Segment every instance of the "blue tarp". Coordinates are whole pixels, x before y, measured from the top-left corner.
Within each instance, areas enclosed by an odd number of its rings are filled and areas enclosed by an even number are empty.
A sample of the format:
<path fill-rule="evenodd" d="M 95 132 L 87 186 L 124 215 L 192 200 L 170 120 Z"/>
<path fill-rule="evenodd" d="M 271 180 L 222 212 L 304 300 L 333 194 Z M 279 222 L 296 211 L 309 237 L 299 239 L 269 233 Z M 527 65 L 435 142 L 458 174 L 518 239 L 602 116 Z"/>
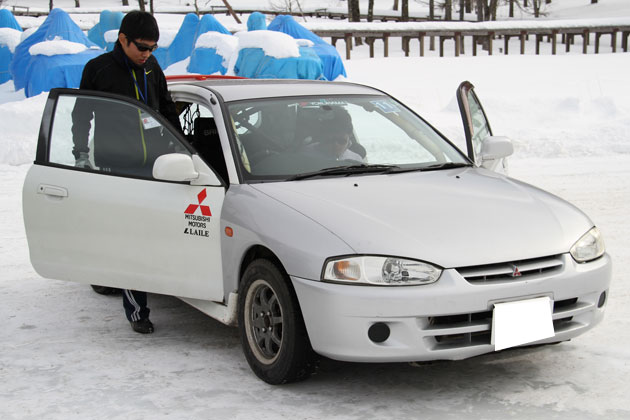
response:
<path fill-rule="evenodd" d="M 191 73 L 208 74 L 212 74 L 219 72 L 223 75 L 225 75 L 228 69 L 223 66 L 224 57 L 218 54 L 217 53 L 215 48 L 195 48 L 192 53 L 190 62 L 186 70 Z"/>
<path fill-rule="evenodd" d="M 9 69 L 9 66 L 13 57 L 13 54 L 7 45 L 0 45 L 0 85 L 12 79 Z"/>
<path fill-rule="evenodd" d="M 84 65 L 92 58 L 104 52 L 84 34 L 81 30 L 70 18 L 67 13 L 60 9 L 53 9 L 45 21 L 38 30 L 18 45 L 15 51 L 14 58 L 10 66 L 11 73 L 13 77 L 16 91 L 26 87 L 26 96 L 32 96 L 55 87 L 78 87 Z M 31 56 L 29 50 L 34 44 L 55 39 L 60 39 L 82 44 L 90 48 L 94 47 L 99 49 L 87 50 L 78 54 L 67 54 L 48 57 L 44 55 Z"/>
<path fill-rule="evenodd" d="M 189 13 L 185 17 L 181 26 L 177 34 L 168 48 L 159 47 L 154 53 L 154 55 L 163 69 L 166 69 L 169 65 L 188 58 L 191 54 L 199 20 L 198 16 L 193 13 Z"/>
<path fill-rule="evenodd" d="M 114 42 L 109 46 L 104 37 L 105 33 L 111 30 L 118 30 L 124 16 L 122 12 L 114 12 L 107 10 L 101 12 L 99 21 L 88 33 L 88 39 L 103 48 L 109 50 L 113 49 Z"/>
<path fill-rule="evenodd" d="M 7 28 L 14 29 L 22 31 L 22 29 L 11 12 L 6 9 L 0 9 L 0 28 Z"/>
<path fill-rule="evenodd" d="M 13 54 L 9 46 L 0 44 L 0 85 L 12 79 L 9 67 L 13 58 Z M 7 28 L 22 31 L 20 26 L 10 11 L 6 9 L 0 9 L 0 28 Z"/>
<path fill-rule="evenodd" d="M 200 19 L 194 13 L 189 13 L 185 18 L 176 36 L 171 44 L 168 48 L 159 48 L 153 53 L 160 65 L 164 69 L 173 64 L 183 60 L 193 55 L 193 50 L 196 42 L 200 35 L 210 31 L 231 35 L 231 32 L 228 30 L 210 14 L 205 15 Z M 204 61 L 207 61 L 208 50 L 200 53 Z M 219 64 L 223 60 L 219 59 Z M 215 71 L 219 71 L 218 67 Z"/>
<path fill-rule="evenodd" d="M 247 23 L 247 31 L 259 30 L 263 30 L 267 29 L 266 19 L 265 15 L 259 12 L 253 12 L 249 17 Z"/>
<path fill-rule="evenodd" d="M 286 15 L 278 15 L 269 25 L 267 29 L 285 33 L 296 39 L 306 39 L 311 40 L 315 44 L 313 48 L 323 63 L 324 75 L 327 80 L 335 80 L 339 75 L 346 76 L 346 72 L 339 54 L 335 48 L 318 36 L 295 21 L 292 16 Z"/>
<path fill-rule="evenodd" d="M 300 57 L 278 58 L 266 56 L 262 48 L 246 48 L 240 50 L 234 71 L 237 76 L 252 78 L 278 78 L 301 79 L 308 79 L 315 80 L 323 78 L 323 69 L 322 62 L 312 48 L 299 47 Z"/>
<path fill-rule="evenodd" d="M 231 35 L 231 32 L 224 27 L 214 16 L 210 14 L 205 14 L 201 19 L 198 24 L 193 43 L 192 45 L 194 46 L 199 36 L 206 32 L 213 31 L 225 34 Z"/>
<path fill-rule="evenodd" d="M 37 55 L 32 57 L 27 69 L 25 91 L 26 97 L 32 97 L 56 87 L 79 88 L 84 65 L 91 59 L 103 53 L 104 50 L 91 49 L 78 54 L 64 54 L 52 56 Z"/>

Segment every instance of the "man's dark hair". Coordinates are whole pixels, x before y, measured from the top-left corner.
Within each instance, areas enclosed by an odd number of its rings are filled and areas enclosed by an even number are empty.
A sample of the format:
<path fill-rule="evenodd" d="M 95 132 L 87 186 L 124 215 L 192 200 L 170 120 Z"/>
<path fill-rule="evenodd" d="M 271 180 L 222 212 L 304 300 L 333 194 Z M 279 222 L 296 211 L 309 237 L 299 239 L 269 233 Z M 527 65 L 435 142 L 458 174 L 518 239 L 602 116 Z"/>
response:
<path fill-rule="evenodd" d="M 140 39 L 155 41 L 159 41 L 159 30 L 158 25 L 154 17 L 150 13 L 141 11 L 132 11 L 127 13 L 123 19 L 118 33 L 123 33 L 130 41 Z"/>

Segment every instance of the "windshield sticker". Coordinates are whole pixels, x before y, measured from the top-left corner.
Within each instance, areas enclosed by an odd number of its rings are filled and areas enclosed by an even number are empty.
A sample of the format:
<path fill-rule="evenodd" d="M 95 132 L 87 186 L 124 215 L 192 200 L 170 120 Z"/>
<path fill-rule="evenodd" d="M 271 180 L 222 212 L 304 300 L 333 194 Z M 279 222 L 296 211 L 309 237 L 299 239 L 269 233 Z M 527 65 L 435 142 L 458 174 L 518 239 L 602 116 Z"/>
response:
<path fill-rule="evenodd" d="M 209 225 L 212 219 L 212 214 L 209 206 L 202 204 L 207 197 L 207 192 L 205 188 L 197 195 L 198 204 L 189 204 L 185 210 L 184 213 L 185 228 L 183 233 L 189 235 L 209 238 Z"/>
<path fill-rule="evenodd" d="M 140 116 L 144 129 L 147 130 L 158 127 L 161 127 L 161 124 L 153 117 L 146 113 L 142 112 Z"/>
<path fill-rule="evenodd" d="M 395 113 L 400 112 L 400 109 L 394 104 L 388 101 L 384 100 L 375 100 L 370 102 L 377 107 L 382 111 L 385 113 Z"/>
<path fill-rule="evenodd" d="M 347 106 L 348 102 L 347 101 L 339 100 L 334 100 L 320 99 L 322 100 L 312 101 L 308 101 L 300 102 L 299 105 L 301 107 L 312 107 L 333 106 Z"/>

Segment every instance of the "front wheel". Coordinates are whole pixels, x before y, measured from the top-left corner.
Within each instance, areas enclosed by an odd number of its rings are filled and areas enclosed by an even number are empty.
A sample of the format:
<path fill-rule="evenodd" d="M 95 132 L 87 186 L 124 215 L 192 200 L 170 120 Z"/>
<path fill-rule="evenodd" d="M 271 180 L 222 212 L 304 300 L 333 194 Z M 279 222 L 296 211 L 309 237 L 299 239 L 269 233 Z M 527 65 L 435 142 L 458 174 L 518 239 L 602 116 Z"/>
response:
<path fill-rule="evenodd" d="M 297 299 L 286 275 L 275 265 L 267 260 L 260 259 L 252 262 L 247 268 L 241 280 L 239 291 L 239 300 L 238 321 L 241 341 L 246 358 L 251 368 L 258 377 L 270 384 L 281 384 L 306 379 L 314 370 L 316 357 L 311 347 Z"/>

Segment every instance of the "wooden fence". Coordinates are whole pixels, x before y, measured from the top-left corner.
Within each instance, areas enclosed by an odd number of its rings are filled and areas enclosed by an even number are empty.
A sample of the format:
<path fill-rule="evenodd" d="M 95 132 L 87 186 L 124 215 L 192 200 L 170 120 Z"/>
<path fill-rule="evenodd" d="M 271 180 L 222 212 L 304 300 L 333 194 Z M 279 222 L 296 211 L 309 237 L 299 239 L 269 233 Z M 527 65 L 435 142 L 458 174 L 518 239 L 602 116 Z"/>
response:
<path fill-rule="evenodd" d="M 406 56 L 410 56 L 410 39 L 419 40 L 419 56 L 425 56 L 425 40 L 433 38 L 438 41 L 439 54 L 444 57 L 444 43 L 449 41 L 454 43 L 454 55 L 458 56 L 464 53 L 464 41 L 466 37 L 472 38 L 472 55 L 477 55 L 477 45 L 483 44 L 489 55 L 493 54 L 497 40 L 503 40 L 503 54 L 509 54 L 509 40 L 517 37 L 520 41 L 520 54 L 524 54 L 527 40 L 534 36 L 536 44 L 535 53 L 540 54 L 540 45 L 543 40 L 550 42 L 552 55 L 557 53 L 559 44 L 564 45 L 565 51 L 570 51 L 576 37 L 582 37 L 582 53 L 587 54 L 589 44 L 594 43 L 594 52 L 599 54 L 602 35 L 609 38 L 612 51 L 628 51 L 628 38 L 630 34 L 630 18 L 624 19 L 601 19 L 593 20 L 484 22 L 478 23 L 460 22 L 390 23 L 349 23 L 330 25 L 306 24 L 307 27 L 321 37 L 330 38 L 334 46 L 338 40 L 344 40 L 346 47 L 346 60 L 351 58 L 352 38 L 364 38 L 369 47 L 370 57 L 374 57 L 374 45 L 377 40 L 382 41 L 385 58 L 389 53 L 389 42 L 391 38 L 400 38 Z"/>

